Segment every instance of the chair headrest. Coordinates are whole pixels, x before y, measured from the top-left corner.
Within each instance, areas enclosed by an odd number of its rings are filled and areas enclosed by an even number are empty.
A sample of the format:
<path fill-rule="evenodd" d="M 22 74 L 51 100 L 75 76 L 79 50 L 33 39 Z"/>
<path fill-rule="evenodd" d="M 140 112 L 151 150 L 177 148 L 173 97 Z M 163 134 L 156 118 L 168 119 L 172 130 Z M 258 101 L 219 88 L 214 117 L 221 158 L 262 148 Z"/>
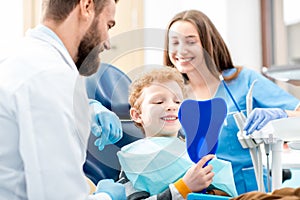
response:
<path fill-rule="evenodd" d="M 93 75 L 87 78 L 86 85 L 88 96 L 90 99 L 94 99 L 100 102 L 107 108 L 112 111 L 116 113 L 120 119 L 130 119 L 130 115 L 129 112 L 130 106 L 128 102 L 128 98 L 129 86 L 131 82 L 130 78 L 123 72 L 119 69 L 112 65 L 105 63 L 101 63 L 98 71 Z"/>

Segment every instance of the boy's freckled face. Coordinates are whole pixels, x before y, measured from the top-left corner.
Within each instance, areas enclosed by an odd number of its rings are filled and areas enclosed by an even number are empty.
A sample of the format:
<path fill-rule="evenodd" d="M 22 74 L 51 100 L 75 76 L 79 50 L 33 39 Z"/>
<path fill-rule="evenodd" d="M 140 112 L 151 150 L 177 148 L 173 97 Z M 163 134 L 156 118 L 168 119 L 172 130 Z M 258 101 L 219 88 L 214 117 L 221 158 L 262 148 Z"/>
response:
<path fill-rule="evenodd" d="M 182 91 L 179 85 L 174 81 L 168 81 L 170 82 L 160 83 L 156 82 L 145 88 L 143 90 L 142 94 L 140 98 L 142 101 L 140 109 L 140 118 L 142 122 L 142 125 L 145 131 L 146 137 L 157 136 L 177 136 L 178 131 L 182 127 L 178 119 L 178 110 L 181 103 L 183 99 Z"/>

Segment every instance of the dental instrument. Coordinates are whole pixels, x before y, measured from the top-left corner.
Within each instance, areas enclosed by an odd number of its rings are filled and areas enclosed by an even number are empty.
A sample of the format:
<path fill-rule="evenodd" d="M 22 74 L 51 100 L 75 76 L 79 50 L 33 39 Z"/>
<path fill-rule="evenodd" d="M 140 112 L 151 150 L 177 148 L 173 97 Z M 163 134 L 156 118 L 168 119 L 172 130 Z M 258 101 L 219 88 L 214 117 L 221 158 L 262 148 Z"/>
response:
<path fill-rule="evenodd" d="M 229 95 L 235 106 L 238 111 L 235 115 L 234 113 L 234 118 L 238 127 L 240 131 L 237 136 L 239 140 L 243 147 L 244 148 L 249 148 L 252 161 L 253 161 L 254 169 L 257 183 L 259 190 L 259 191 L 264 191 L 263 177 L 263 173 L 262 168 L 258 167 L 262 164 L 262 156 L 260 146 L 253 140 L 248 136 L 247 136 L 241 131 L 243 130 L 246 119 L 245 115 L 242 112 L 233 96 L 228 87 L 222 75 L 220 73 L 219 78 L 220 80 L 223 84 L 225 89 Z M 252 93 L 254 85 L 256 81 L 257 80 L 255 80 L 250 87 L 249 91 L 246 98 L 247 113 L 247 117 L 249 115 L 252 110 Z"/>
<path fill-rule="evenodd" d="M 258 188 L 258 191 L 263 192 L 265 191 L 264 186 L 263 178 L 262 157 L 262 153 L 260 145 L 263 142 L 260 140 L 253 140 L 250 135 L 249 135 L 244 131 L 243 130 L 246 119 L 245 115 L 241 112 L 239 112 L 234 114 L 234 118 L 238 127 L 240 131 L 237 133 L 238 139 L 240 142 L 243 148 L 249 148 L 250 155 L 252 160 L 255 175 Z M 253 107 L 252 102 L 253 104 L 252 95 L 254 86 L 256 82 L 256 81 L 257 80 L 253 81 L 246 96 L 246 107 L 247 117 L 252 111 Z"/>
<path fill-rule="evenodd" d="M 238 112 L 242 112 L 241 111 L 237 103 L 229 89 L 226 83 L 225 82 L 224 78 L 223 77 L 221 73 L 219 76 L 219 80 L 221 81 L 224 86 L 224 87 L 229 95 L 235 106 L 238 111 Z"/>
<path fill-rule="evenodd" d="M 235 115 L 234 113 L 234 118 L 239 129 L 240 130 L 237 135 L 240 142 L 244 149 L 245 148 L 249 148 L 250 153 L 254 168 L 254 170 L 258 187 L 259 191 L 264 192 L 263 175 L 263 170 L 260 166 L 262 165 L 262 156 L 261 149 L 257 142 L 255 141 L 245 134 L 243 130 L 246 119 L 245 115 L 242 112 L 229 89 L 222 75 L 219 75 L 219 79 L 223 84 L 225 89 L 229 95 L 235 106 L 238 111 Z M 249 115 L 252 110 L 252 93 L 256 79 L 251 85 L 246 97 L 246 102 L 247 116 L 250 116 Z"/>
<path fill-rule="evenodd" d="M 263 173 L 263 168 L 259 166 L 262 166 L 262 155 L 261 146 L 259 145 L 257 145 L 254 150 L 250 149 L 250 153 L 252 158 L 257 160 L 253 162 L 255 166 L 255 172 L 257 177 L 258 187 L 260 191 L 264 192 L 265 188 L 264 190 Z M 249 116 L 253 109 L 253 97 L 252 95 L 254 86 L 257 81 L 258 80 L 254 80 L 251 85 L 249 90 L 246 96 L 246 108 L 247 116 Z M 269 170 L 268 168 L 267 170 Z"/>

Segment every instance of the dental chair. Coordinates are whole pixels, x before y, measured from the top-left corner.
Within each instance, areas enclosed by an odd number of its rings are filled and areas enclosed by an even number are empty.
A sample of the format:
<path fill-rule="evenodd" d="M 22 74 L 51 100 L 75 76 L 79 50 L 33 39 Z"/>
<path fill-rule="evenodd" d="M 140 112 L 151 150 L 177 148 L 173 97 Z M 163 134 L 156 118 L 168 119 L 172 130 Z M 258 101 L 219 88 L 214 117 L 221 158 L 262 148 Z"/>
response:
<path fill-rule="evenodd" d="M 125 145 L 144 137 L 144 135 L 140 129 L 136 127 L 130 117 L 129 112 L 130 106 L 128 102 L 128 91 L 131 81 L 129 77 L 115 66 L 105 63 L 101 63 L 98 72 L 90 77 L 88 77 L 86 82 L 87 86 L 88 98 L 95 99 L 98 101 L 104 106 L 117 114 L 121 121 L 123 132 L 123 138 L 115 144 L 105 146 L 104 150 L 100 151 L 98 149 L 94 144 L 96 137 L 92 134 L 90 134 L 88 145 L 86 161 L 83 168 L 86 176 L 96 184 L 102 179 L 111 179 L 118 180 L 120 172 L 120 165 L 116 153 Z"/>

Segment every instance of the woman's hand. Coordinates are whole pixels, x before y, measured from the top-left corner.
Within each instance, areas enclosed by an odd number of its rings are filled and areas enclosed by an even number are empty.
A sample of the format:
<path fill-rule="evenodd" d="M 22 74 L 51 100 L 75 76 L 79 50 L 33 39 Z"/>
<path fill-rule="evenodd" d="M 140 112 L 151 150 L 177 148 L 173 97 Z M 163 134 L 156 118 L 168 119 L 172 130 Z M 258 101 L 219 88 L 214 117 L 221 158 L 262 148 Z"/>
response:
<path fill-rule="evenodd" d="M 286 112 L 282 109 L 278 108 L 255 108 L 247 118 L 244 129 L 247 133 L 248 134 L 252 134 L 256 129 L 257 131 L 259 130 L 265 126 L 269 121 L 282 118 L 287 118 L 288 116 Z"/>

